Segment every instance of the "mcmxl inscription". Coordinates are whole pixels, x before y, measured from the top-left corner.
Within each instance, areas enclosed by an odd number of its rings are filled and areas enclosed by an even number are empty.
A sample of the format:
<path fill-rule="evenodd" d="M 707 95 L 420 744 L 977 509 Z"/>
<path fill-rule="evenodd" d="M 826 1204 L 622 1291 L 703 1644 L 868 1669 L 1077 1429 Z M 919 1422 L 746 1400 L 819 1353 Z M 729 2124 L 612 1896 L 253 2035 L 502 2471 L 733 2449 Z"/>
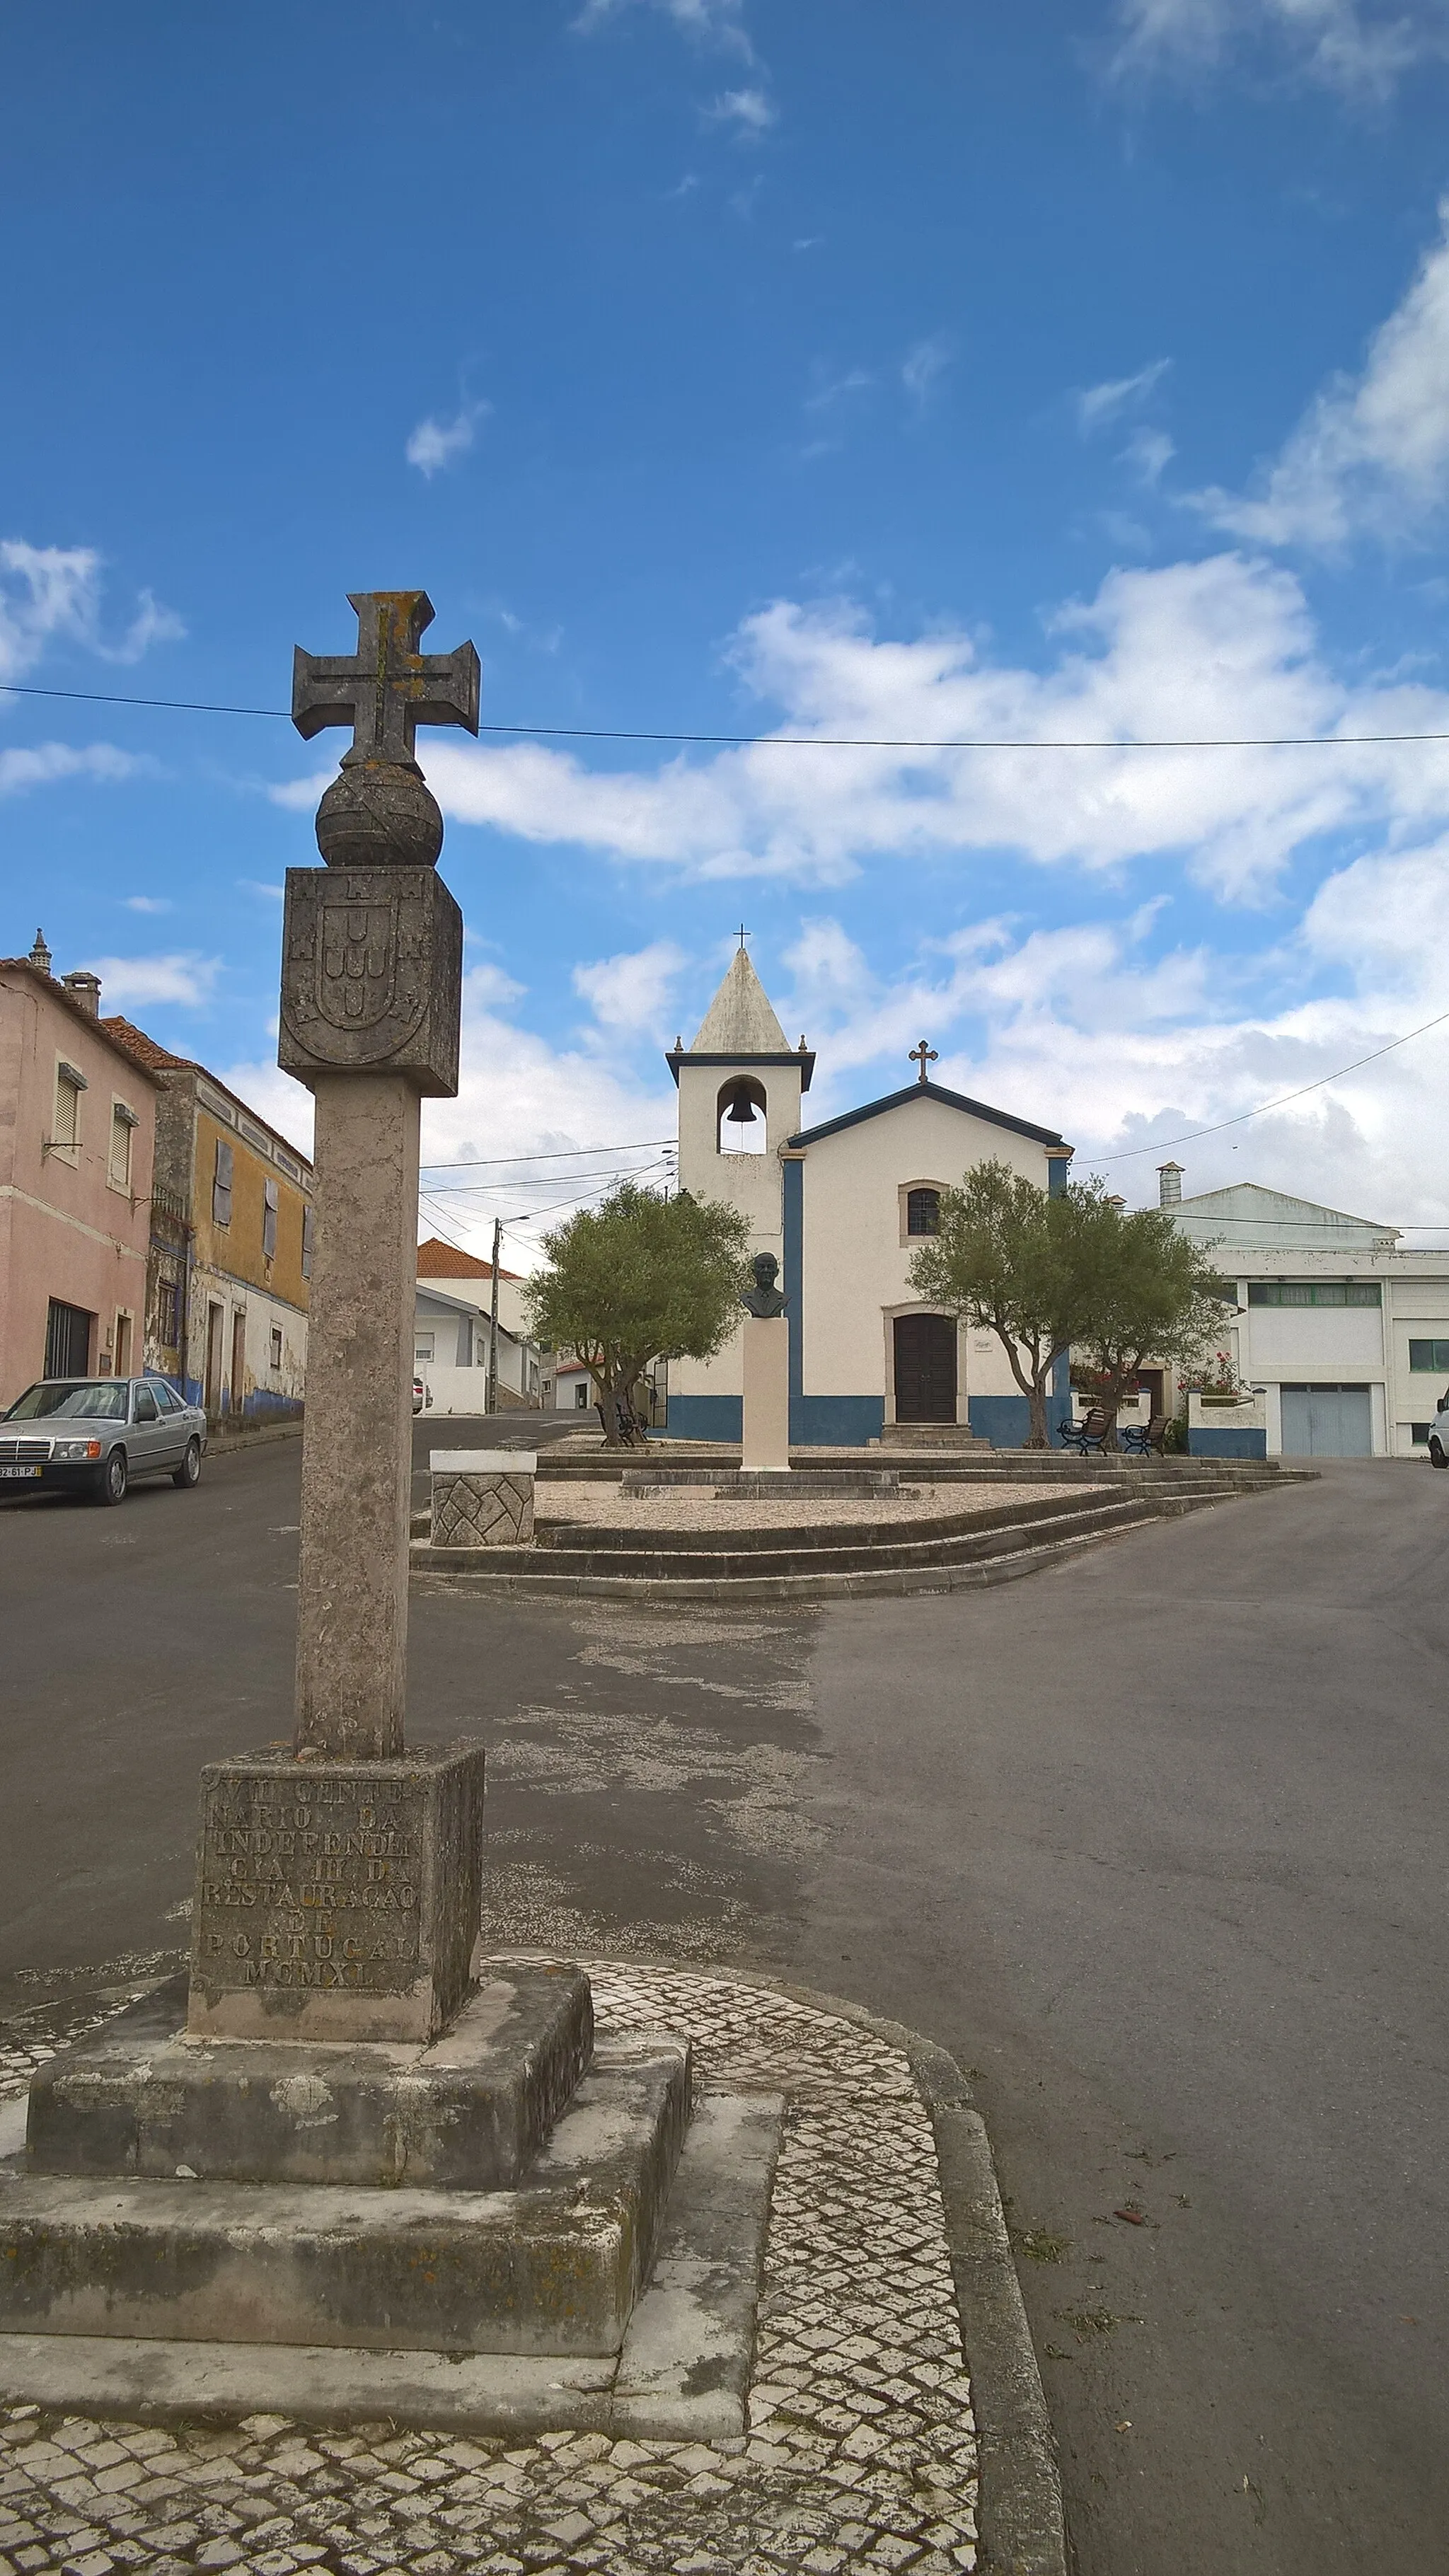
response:
<path fill-rule="evenodd" d="M 271 1778 L 220 1777 L 204 1804 L 195 1932 L 197 1963 L 208 1985 L 396 1991 L 413 1983 L 420 1966 L 422 1801 L 405 1783 L 305 1776 L 293 1787 Z"/>

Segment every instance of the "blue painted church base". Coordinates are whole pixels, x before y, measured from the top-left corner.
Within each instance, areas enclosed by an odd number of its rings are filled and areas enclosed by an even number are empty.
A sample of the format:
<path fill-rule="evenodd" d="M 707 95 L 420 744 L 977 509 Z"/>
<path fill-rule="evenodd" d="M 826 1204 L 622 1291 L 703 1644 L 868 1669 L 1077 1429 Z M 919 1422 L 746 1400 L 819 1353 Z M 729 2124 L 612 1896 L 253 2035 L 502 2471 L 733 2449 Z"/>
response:
<path fill-rule="evenodd" d="M 877 1396 L 795 1394 L 790 1398 L 790 1438 L 793 1446 L 862 1447 L 881 1437 L 884 1420 L 884 1400 Z M 742 1440 L 742 1400 L 739 1396 L 670 1395 L 666 1436 L 680 1439 L 734 1444 Z M 969 1428 L 998 1448 L 1022 1447 L 1030 1435 L 1029 1407 L 1024 1396 L 973 1396 L 968 1402 Z M 1054 1400 L 1047 1408 L 1052 1445 L 1056 1447 L 1059 1409 Z M 1214 1433 L 1213 1438 L 1244 1436 Z"/>

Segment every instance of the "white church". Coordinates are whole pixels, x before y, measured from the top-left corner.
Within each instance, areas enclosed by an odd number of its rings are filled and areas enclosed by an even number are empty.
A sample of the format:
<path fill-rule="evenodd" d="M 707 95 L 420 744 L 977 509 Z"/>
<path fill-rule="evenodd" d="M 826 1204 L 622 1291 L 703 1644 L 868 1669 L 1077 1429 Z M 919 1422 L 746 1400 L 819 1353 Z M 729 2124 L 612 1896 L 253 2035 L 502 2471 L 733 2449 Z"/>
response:
<path fill-rule="evenodd" d="M 677 1042 L 667 1059 L 678 1086 L 679 1182 L 697 1197 L 735 1204 L 750 1220 L 753 1251 L 774 1253 L 788 1305 L 791 1443 L 860 1446 L 894 1423 L 961 1424 L 998 1446 L 1018 1446 L 1028 1435 L 1028 1409 L 997 1340 L 913 1295 L 907 1274 L 919 1238 L 935 1232 L 939 1193 L 984 1158 L 997 1157 L 1048 1192 L 1064 1188 L 1073 1149 L 1055 1132 L 956 1093 L 929 1079 L 930 1052 L 920 1044 L 917 1078 L 903 1088 L 812 1128 L 802 1114 L 816 1059 L 803 1040 L 792 1049 L 742 944 L 690 1048 Z M 674 1361 L 669 1374 L 668 1431 L 675 1438 L 739 1441 L 742 1433 L 742 1330 L 712 1362 Z M 1063 1411 L 1069 1405 L 1064 1361 L 1057 1391 Z"/>

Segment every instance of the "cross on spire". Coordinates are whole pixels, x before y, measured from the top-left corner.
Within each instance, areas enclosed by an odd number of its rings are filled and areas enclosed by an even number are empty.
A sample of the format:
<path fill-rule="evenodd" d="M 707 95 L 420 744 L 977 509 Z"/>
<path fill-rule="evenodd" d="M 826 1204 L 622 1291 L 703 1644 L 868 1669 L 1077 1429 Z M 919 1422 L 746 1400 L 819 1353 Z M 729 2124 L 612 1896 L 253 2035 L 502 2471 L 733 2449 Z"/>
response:
<path fill-rule="evenodd" d="M 355 738 L 343 758 L 343 767 L 367 762 L 412 764 L 417 724 L 456 725 L 478 734 L 481 678 L 479 659 L 471 641 L 445 656 L 419 653 L 419 639 L 436 615 L 425 591 L 399 591 L 347 595 L 358 617 L 358 647 L 354 656 L 316 656 L 295 650 L 292 721 L 306 740 L 331 725 L 351 724 Z"/>
<path fill-rule="evenodd" d="M 736 933 L 739 943 L 739 948 L 743 952 L 747 939 L 753 935 L 742 924 Z"/>
<path fill-rule="evenodd" d="M 924 1086 L 928 1081 L 928 1066 L 939 1060 L 937 1051 L 930 1048 L 924 1036 L 916 1048 L 908 1052 L 908 1059 L 919 1066 L 919 1082 Z"/>

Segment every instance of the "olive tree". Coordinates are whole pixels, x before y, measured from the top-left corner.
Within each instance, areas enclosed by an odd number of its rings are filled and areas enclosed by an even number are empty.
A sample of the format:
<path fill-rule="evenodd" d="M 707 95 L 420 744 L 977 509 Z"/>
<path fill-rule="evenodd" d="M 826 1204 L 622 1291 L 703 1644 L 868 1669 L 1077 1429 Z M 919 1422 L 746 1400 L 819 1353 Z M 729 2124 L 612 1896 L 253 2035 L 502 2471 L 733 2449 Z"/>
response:
<path fill-rule="evenodd" d="M 1087 1314 L 1084 1292 L 1087 1267 L 1081 1256 L 1082 1218 L 1078 1203 L 1090 1195 L 1076 1189 L 1054 1199 L 1001 1160 L 990 1159 L 968 1169 L 960 1186 L 940 1192 L 937 1233 L 917 1246 L 909 1267 L 910 1284 L 917 1294 L 996 1334 L 1029 1409 L 1029 1448 L 1048 1446 L 1047 1392 L 1054 1365 L 1086 1328 Z"/>
<path fill-rule="evenodd" d="M 1216 1345 L 1221 1329 L 1224 1303 L 1235 1303 L 1205 1251 L 1180 1231 L 1169 1212 L 1154 1208 L 1129 1212 L 1097 1186 L 1076 1195 L 1091 1202 L 1084 1227 L 1085 1319 L 1074 1339 L 1097 1371 L 1099 1401 L 1106 1415 L 1105 1446 L 1117 1447 L 1117 1410 L 1143 1368 L 1153 1361 L 1191 1364 Z"/>
<path fill-rule="evenodd" d="M 633 1395 L 651 1359 L 710 1358 L 723 1347 L 737 1324 L 750 1234 L 747 1218 L 726 1205 L 696 1200 L 682 1191 L 671 1200 L 627 1181 L 595 1208 L 582 1208 L 542 1237 L 548 1266 L 524 1287 L 529 1330 L 544 1348 L 572 1349 L 597 1381 L 607 1446 L 643 1446 L 644 1432 L 637 1422 Z"/>

